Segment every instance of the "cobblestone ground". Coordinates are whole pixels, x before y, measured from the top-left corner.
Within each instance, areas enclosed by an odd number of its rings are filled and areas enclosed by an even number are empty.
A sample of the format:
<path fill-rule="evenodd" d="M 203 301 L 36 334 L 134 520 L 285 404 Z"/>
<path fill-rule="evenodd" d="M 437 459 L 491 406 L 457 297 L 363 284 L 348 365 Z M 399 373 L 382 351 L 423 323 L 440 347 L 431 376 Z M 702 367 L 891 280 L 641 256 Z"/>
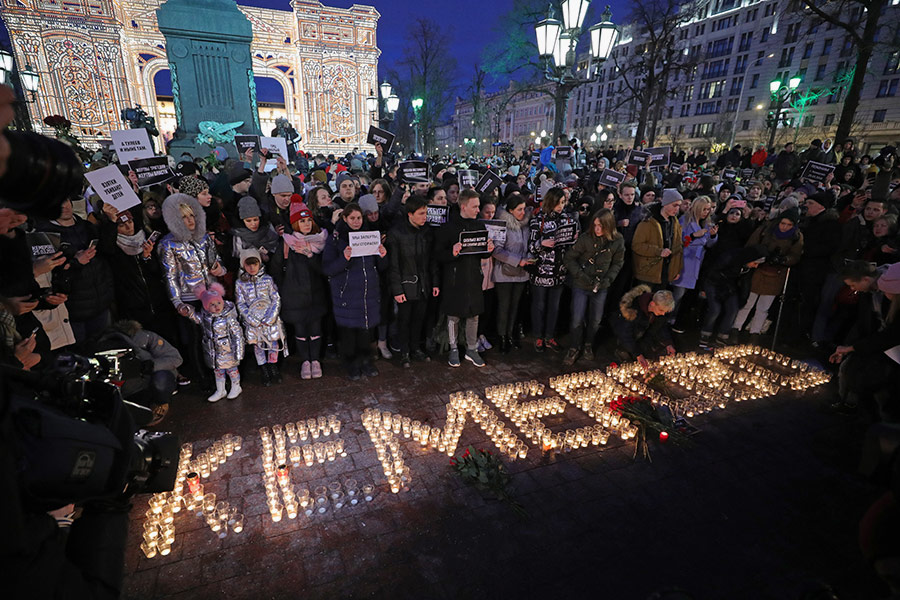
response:
<path fill-rule="evenodd" d="M 176 540 L 170 556 L 145 559 L 139 548 L 147 496 L 136 497 L 126 559 L 126 598 L 402 598 L 419 599 L 579 597 L 642 599 L 658 589 L 680 587 L 700 599 L 794 599 L 814 581 L 831 583 L 843 600 L 876 598 L 887 594 L 858 551 L 856 539 L 858 519 L 880 491 L 854 474 L 862 428 L 826 410 L 832 387 L 731 405 L 728 409 L 691 419 L 701 430 L 685 448 L 651 442 L 652 462 L 633 459 L 634 441 L 546 456 L 531 447 L 527 459 L 508 463 L 516 498 L 529 512 L 527 520 L 462 483 L 449 471 L 447 457 L 410 442 L 403 447 L 413 479 L 410 491 L 391 495 L 361 418 L 362 410 L 374 406 L 442 427 L 449 393 L 534 378 L 546 383 L 550 376 L 607 365 L 605 360 L 564 370 L 560 354 L 539 355 L 525 348 L 504 358 L 494 350 L 484 354 L 489 366 L 449 368 L 443 358 L 404 371 L 394 362 L 379 361 L 380 377 L 349 383 L 334 360 L 326 362 L 322 380 L 301 381 L 293 358 L 284 369 L 285 383 L 268 389 L 259 386 L 256 372 L 248 369 L 242 398 L 213 405 L 185 391 L 177 396 L 164 425 L 201 450 L 227 432 L 244 436 L 244 447 L 206 481 L 206 489 L 240 508 L 246 516 L 246 531 L 220 539 L 198 518 L 183 511 L 176 516 Z M 258 427 L 335 413 L 341 418 L 348 457 L 292 472 L 293 483 L 307 488 L 349 478 L 378 484 L 374 501 L 320 515 L 272 523 L 265 503 Z M 582 426 L 587 416 L 570 407 L 564 414 L 544 419 L 548 426 Z M 490 442 L 476 425 L 467 424 L 460 443 L 489 448 Z"/>

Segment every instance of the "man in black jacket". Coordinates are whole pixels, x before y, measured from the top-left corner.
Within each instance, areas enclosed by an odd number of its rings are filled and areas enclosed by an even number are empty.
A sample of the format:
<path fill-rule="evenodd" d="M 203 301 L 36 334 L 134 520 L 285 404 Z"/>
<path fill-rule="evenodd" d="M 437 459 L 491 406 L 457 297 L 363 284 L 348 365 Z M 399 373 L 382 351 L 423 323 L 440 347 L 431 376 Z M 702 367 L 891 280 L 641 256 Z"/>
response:
<path fill-rule="evenodd" d="M 806 199 L 806 216 L 800 224 L 804 239 L 803 255 L 797 269 L 800 295 L 799 310 L 799 325 L 803 334 L 810 334 L 824 283 L 831 268 L 836 243 L 841 237 L 841 228 L 837 213 L 833 210 L 834 198 L 830 192 L 821 190 Z"/>
<path fill-rule="evenodd" d="M 478 317 L 484 310 L 484 300 L 482 288 L 481 254 L 462 252 L 461 234 L 487 230 L 484 224 L 477 219 L 480 208 L 480 198 L 477 192 L 467 189 L 459 194 L 459 216 L 452 215 L 450 221 L 438 230 L 435 241 L 435 257 L 443 266 L 441 311 L 448 316 L 449 351 L 448 364 L 453 367 L 460 367 L 460 359 L 457 344 L 457 333 L 461 321 L 466 321 L 465 330 L 467 349 L 464 357 L 478 367 L 483 367 L 485 363 L 477 351 Z M 487 252 L 493 252 L 493 243 L 488 239 Z"/>
<path fill-rule="evenodd" d="M 793 143 L 789 142 L 785 144 L 784 148 L 777 156 L 774 163 L 774 173 L 777 180 L 781 182 L 792 179 L 800 166 L 800 161 L 797 155 L 794 151 Z"/>
<path fill-rule="evenodd" d="M 411 366 L 411 356 L 419 360 L 428 360 L 428 356 L 422 351 L 422 332 L 429 296 L 437 297 L 439 293 L 437 265 L 432 256 L 432 232 L 426 224 L 427 214 L 427 203 L 421 196 L 410 196 L 405 205 L 407 218 L 388 231 L 386 243 L 389 261 L 389 281 L 391 293 L 398 306 L 399 343 L 402 367 L 407 368 Z"/>

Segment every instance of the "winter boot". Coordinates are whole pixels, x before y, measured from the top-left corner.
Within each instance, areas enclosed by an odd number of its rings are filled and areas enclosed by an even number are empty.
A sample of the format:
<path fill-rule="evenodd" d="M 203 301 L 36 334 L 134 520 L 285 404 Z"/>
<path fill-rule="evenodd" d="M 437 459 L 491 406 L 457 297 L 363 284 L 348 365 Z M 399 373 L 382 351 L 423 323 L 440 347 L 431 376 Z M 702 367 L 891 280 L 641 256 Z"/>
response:
<path fill-rule="evenodd" d="M 300 373 L 301 379 L 307 380 L 312 378 L 311 367 L 311 362 L 307 360 L 302 363 L 301 366 Z"/>
<path fill-rule="evenodd" d="M 264 387 L 270 387 L 272 384 L 272 379 L 268 363 L 267 364 L 260 365 L 261 377 L 261 382 Z"/>
<path fill-rule="evenodd" d="M 270 370 L 270 374 L 271 378 L 274 383 L 282 383 L 282 375 L 281 377 L 279 366 L 277 362 L 273 363 L 268 364 Z"/>
<path fill-rule="evenodd" d="M 312 378 L 321 378 L 323 373 L 321 365 L 318 360 L 311 361 L 311 374 Z"/>
<path fill-rule="evenodd" d="M 216 387 L 214 393 L 207 398 L 208 402 L 214 403 L 226 397 L 225 382 L 224 378 L 215 380 Z"/>
<path fill-rule="evenodd" d="M 563 360 L 563 364 L 566 366 L 572 366 L 576 361 L 578 359 L 579 353 L 578 349 L 573 347 L 574 348 L 569 348 Z"/>
<path fill-rule="evenodd" d="M 236 375 L 231 378 L 231 388 L 227 396 L 228 399 L 236 399 L 242 392 L 242 388 L 240 382 L 240 376 Z"/>

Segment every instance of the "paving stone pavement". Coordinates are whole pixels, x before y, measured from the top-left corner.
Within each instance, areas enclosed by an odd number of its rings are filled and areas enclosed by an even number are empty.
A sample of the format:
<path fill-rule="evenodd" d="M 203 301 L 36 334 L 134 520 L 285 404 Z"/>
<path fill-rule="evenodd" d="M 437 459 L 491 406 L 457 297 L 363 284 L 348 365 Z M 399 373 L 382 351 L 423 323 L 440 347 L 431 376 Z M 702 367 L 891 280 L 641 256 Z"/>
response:
<path fill-rule="evenodd" d="M 680 587 L 700 599 L 795 599 L 812 581 L 828 582 L 844 600 L 879 598 L 887 592 L 860 555 L 856 542 L 858 520 L 880 491 L 855 474 L 861 426 L 825 411 L 833 386 L 732 405 L 728 409 L 691 419 L 701 430 L 685 448 L 651 441 L 652 462 L 633 459 L 633 440 L 546 456 L 530 447 L 528 458 L 508 463 L 516 499 L 528 510 L 529 518 L 518 518 L 505 504 L 486 498 L 451 475 L 447 456 L 404 442 L 404 455 L 414 477 L 409 491 L 391 495 L 361 417 L 363 409 L 376 406 L 442 428 L 450 392 L 472 389 L 481 393 L 488 385 L 533 379 L 546 383 L 551 375 L 606 366 L 604 360 L 564 369 L 561 354 L 538 355 L 528 348 L 502 358 L 495 350 L 485 354 L 488 367 L 450 369 L 442 358 L 403 371 L 396 362 L 378 361 L 380 377 L 347 382 L 335 361 L 325 362 L 325 378 L 302 382 L 292 358 L 284 369 L 285 383 L 267 389 L 259 386 L 256 371 L 248 368 L 242 397 L 212 405 L 186 390 L 177 395 L 164 426 L 201 450 L 228 432 L 244 436 L 244 446 L 204 483 L 207 490 L 241 508 L 246 517 L 245 532 L 220 539 L 198 518 L 183 511 L 175 517 L 176 539 L 171 555 L 146 560 L 139 548 L 147 495 L 135 497 L 125 564 L 125 597 L 135 599 L 398 598 L 420 599 L 585 597 L 641 600 L 660 588 Z M 339 415 L 348 457 L 292 472 L 293 484 L 310 488 L 337 479 L 377 483 L 374 501 L 320 515 L 272 523 L 265 502 L 258 428 L 328 414 Z M 587 416 L 570 406 L 564 414 L 544 419 L 550 428 L 588 424 Z M 469 421 L 459 446 L 491 447 L 483 432 Z"/>

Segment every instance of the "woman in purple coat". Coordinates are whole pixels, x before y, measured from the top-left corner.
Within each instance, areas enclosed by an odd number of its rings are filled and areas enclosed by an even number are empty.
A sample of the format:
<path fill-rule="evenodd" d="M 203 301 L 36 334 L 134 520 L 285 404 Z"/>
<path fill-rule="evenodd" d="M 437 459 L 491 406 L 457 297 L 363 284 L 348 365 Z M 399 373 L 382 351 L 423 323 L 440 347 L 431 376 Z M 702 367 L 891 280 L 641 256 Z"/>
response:
<path fill-rule="evenodd" d="M 675 325 L 676 320 L 687 292 L 695 289 L 704 257 L 708 248 L 712 247 L 717 242 L 718 227 L 711 222 L 712 202 L 708 196 L 699 196 L 692 201 L 688 210 L 681 218 L 684 252 L 683 250 L 684 264 L 680 275 L 672 284 L 672 289 L 675 302 L 675 308 L 669 316 L 669 325 Z M 685 331 L 680 327 L 676 326 L 672 329 L 677 333 Z M 691 302 L 695 296 L 691 295 Z"/>
<path fill-rule="evenodd" d="M 369 346 L 371 329 L 380 323 L 380 286 L 379 273 L 386 265 L 386 248 L 380 244 L 376 255 L 354 257 L 349 242 L 349 233 L 363 230 L 364 218 L 360 205 L 350 202 L 344 209 L 332 235 L 326 242 L 322 260 L 323 271 L 329 278 L 335 320 L 339 329 L 341 350 L 349 378 L 354 381 L 364 375 L 368 377 L 377 376 L 379 372 L 372 363 Z"/>

